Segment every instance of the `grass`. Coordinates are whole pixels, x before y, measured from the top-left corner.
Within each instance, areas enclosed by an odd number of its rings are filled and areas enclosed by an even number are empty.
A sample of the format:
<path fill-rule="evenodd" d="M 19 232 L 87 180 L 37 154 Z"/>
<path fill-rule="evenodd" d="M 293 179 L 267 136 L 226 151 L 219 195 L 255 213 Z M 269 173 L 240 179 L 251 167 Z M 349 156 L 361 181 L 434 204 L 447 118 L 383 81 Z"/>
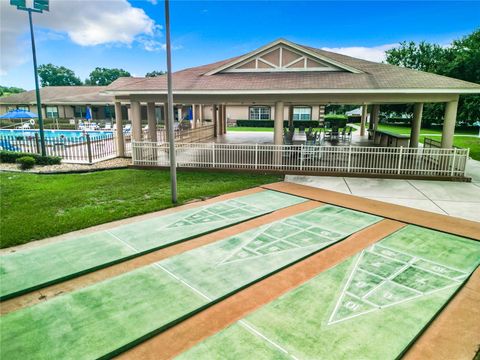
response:
<path fill-rule="evenodd" d="M 470 136 L 454 136 L 454 146 L 462 148 L 470 148 L 470 157 L 476 160 L 480 160 L 480 138 L 476 129 L 470 131 L 460 130 L 455 130 L 455 135 L 472 135 Z M 420 136 L 420 142 L 424 143 L 424 138 L 427 137 L 432 138 L 436 140 L 440 140 L 441 134 L 441 130 L 433 129 L 421 129 Z M 410 129 L 409 127 L 390 125 L 379 124 L 379 129 L 394 132 L 400 134 L 410 134 Z"/>
<path fill-rule="evenodd" d="M 1 248 L 17 245 L 120 219 L 172 207 L 170 200 L 169 175 L 168 171 L 123 169 L 83 174 L 45 175 L 14 173 L 0 173 L 0 190 L 1 195 L 0 244 Z M 209 197 L 253 187 L 263 184 L 282 180 L 281 176 L 273 175 L 202 172 L 188 172 L 178 171 L 178 184 L 179 204 L 205 197 Z"/>

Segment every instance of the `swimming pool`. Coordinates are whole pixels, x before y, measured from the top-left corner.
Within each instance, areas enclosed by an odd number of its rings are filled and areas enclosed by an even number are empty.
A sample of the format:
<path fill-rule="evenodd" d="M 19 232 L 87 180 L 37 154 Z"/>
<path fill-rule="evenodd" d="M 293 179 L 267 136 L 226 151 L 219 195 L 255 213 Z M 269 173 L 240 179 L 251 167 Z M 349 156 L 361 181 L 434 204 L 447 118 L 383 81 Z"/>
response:
<path fill-rule="evenodd" d="M 111 131 L 96 131 L 92 130 L 88 131 L 74 130 L 44 130 L 45 138 L 56 138 L 79 139 L 85 139 L 85 135 L 88 134 L 92 138 L 107 138 L 112 136 L 113 132 Z M 39 133 L 39 130 L 33 129 L 0 129 L 0 136 L 20 136 L 31 137 L 35 136 L 35 133 Z"/>

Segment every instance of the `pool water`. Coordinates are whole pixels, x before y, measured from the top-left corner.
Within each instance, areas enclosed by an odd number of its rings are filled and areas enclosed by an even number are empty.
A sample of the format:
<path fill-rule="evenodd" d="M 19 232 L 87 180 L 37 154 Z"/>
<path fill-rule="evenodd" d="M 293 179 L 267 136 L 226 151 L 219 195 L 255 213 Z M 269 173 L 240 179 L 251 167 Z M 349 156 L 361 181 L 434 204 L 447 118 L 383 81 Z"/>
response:
<path fill-rule="evenodd" d="M 92 130 L 88 131 L 74 130 L 44 130 L 45 138 L 58 138 L 60 137 L 70 139 L 85 139 L 85 134 L 89 134 L 91 138 L 106 138 L 112 136 L 112 131 L 96 131 Z M 31 137 L 35 136 L 35 133 L 39 133 L 39 130 L 33 129 L 0 129 L 0 136 L 20 136 Z"/>

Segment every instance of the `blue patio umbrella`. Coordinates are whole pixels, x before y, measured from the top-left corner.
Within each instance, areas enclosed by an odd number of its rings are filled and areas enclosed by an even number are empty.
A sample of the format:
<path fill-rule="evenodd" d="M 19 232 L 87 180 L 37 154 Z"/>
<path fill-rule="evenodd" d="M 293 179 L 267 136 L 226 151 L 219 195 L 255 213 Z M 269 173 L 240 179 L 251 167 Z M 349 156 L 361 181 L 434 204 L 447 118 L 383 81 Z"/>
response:
<path fill-rule="evenodd" d="M 86 107 L 86 111 L 85 118 L 87 120 L 91 120 L 92 118 L 91 108 L 90 107 Z"/>
<path fill-rule="evenodd" d="M 32 112 L 27 111 L 19 109 L 13 109 L 15 110 L 11 110 L 4 114 L 0 116 L 0 119 L 29 119 L 36 118 L 39 116 L 38 115 Z"/>

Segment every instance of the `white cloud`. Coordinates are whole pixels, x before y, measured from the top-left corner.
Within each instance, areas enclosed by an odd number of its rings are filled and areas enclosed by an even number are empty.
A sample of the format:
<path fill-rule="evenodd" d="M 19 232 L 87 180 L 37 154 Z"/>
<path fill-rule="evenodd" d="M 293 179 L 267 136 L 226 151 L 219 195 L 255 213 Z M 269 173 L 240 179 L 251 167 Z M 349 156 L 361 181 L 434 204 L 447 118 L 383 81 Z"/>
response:
<path fill-rule="evenodd" d="M 381 62 L 385 60 L 386 56 L 385 51 L 393 48 L 400 45 L 396 43 L 394 44 L 386 44 L 378 46 L 370 47 L 348 47 L 326 48 L 328 47 L 321 48 L 324 50 L 342 54 L 371 61 L 377 62 Z"/>
<path fill-rule="evenodd" d="M 160 28 L 142 9 L 134 7 L 126 0 L 50 0 L 50 11 L 42 14 L 33 14 L 37 32 L 40 28 L 49 29 L 43 32 L 53 41 L 54 33 L 61 37 L 64 33 L 75 43 L 82 46 L 93 46 L 105 44 L 119 44 L 129 46 L 137 40 L 149 52 L 153 48 L 161 48 L 162 44 L 155 38 L 162 36 Z M 0 0 L 0 51 L 2 55 L 0 61 L 0 74 L 5 74 L 8 70 L 25 62 L 30 56 L 25 43 L 21 41 L 22 35 L 28 32 L 28 18 L 26 12 L 18 11 L 5 0 Z"/>

